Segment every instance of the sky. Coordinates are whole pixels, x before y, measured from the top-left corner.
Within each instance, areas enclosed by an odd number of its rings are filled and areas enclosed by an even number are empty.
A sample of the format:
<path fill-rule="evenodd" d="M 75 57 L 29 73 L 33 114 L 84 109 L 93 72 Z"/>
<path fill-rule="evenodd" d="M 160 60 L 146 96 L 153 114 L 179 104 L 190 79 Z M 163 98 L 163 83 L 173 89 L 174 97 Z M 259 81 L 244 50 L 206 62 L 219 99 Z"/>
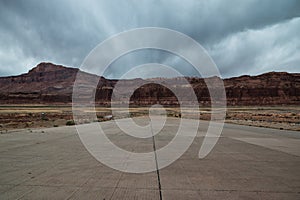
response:
<path fill-rule="evenodd" d="M 0 0 L 0 76 L 18 75 L 26 72 L 41 62 L 50 62 L 72 67 L 80 67 L 84 59 L 97 45 L 115 34 L 135 28 L 148 27 L 161 27 L 179 31 L 191 37 L 203 46 L 216 64 L 222 77 L 232 77 L 246 74 L 255 75 L 271 71 L 300 72 L 300 0 L 232 0 L 228 1 L 220 0 L 125 0 L 97 0 L 93 1 L 61 0 L 44 1 L 30 0 Z M 159 63 L 171 66 L 186 76 L 196 76 L 195 71 L 192 66 L 181 58 L 170 53 L 152 49 L 145 49 L 122 56 L 112 64 L 105 73 L 106 78 L 118 78 L 135 66 L 150 63 Z M 149 73 L 137 73 L 136 77 L 147 78 L 153 76 Z M 168 72 L 162 71 L 159 75 L 169 77 Z"/>

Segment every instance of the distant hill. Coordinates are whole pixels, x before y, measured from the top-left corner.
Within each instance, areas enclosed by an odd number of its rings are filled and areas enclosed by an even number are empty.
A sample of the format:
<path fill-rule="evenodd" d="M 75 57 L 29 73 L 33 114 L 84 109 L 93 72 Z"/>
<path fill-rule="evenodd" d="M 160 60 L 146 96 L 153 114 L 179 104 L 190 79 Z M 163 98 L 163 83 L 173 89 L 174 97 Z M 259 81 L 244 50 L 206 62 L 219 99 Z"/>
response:
<path fill-rule="evenodd" d="M 73 85 L 79 69 L 75 68 L 70 68 L 50 63 L 41 63 L 27 73 L 18 76 L 0 77 L 0 104 L 66 104 L 71 103 L 72 99 Z M 243 76 L 224 79 L 228 105 L 250 106 L 271 105 L 300 105 L 300 73 L 270 72 L 256 76 Z M 149 84 L 150 79 L 134 79 L 132 80 L 121 80 L 124 87 L 134 85 L 138 82 L 141 82 L 145 85 L 135 91 L 131 99 L 131 104 L 142 105 L 149 105 L 159 103 L 166 105 L 178 105 L 177 100 L 173 93 L 165 87 L 154 84 Z M 117 81 L 82 72 L 86 77 L 83 84 L 87 85 L 91 84 L 91 80 L 96 79 L 100 79 L 96 92 L 96 103 L 104 105 L 109 105 L 112 91 Z M 201 105 L 210 105 L 209 93 L 206 86 L 204 79 L 192 77 L 185 78 L 191 83 Z M 184 92 L 184 85 L 181 84 L 180 78 L 167 79 L 159 78 L 162 82 L 164 80 L 173 81 L 179 91 Z"/>

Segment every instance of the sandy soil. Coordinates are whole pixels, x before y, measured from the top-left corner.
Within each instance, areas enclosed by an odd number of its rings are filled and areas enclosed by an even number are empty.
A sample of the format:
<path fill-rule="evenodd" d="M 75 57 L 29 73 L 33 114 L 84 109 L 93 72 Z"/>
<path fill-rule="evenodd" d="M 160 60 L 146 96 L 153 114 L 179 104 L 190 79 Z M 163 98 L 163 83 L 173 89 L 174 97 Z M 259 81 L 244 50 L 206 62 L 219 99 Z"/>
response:
<path fill-rule="evenodd" d="M 29 129 L 43 127 L 53 127 L 69 125 L 73 125 L 73 118 L 72 107 L 68 106 L 42 105 L 2 105 L 0 108 L 0 133 L 6 133 L 14 129 Z M 278 106 L 276 107 L 231 107 L 227 108 L 226 122 L 231 123 L 253 126 L 274 128 L 279 129 L 300 131 L 300 106 Z M 142 115 L 148 115 L 149 109 L 145 107 L 140 108 L 130 108 L 130 114 L 121 114 L 118 118 L 141 116 Z M 100 108 L 96 108 L 96 114 L 98 118 L 98 121 L 102 121 L 107 120 L 106 116 L 108 116 L 112 113 L 110 108 L 98 107 Z M 166 108 L 167 115 L 173 117 L 181 117 L 179 108 Z M 210 108 L 201 108 L 200 119 L 206 120 L 210 120 Z M 189 118 L 195 118 L 194 115 L 193 110 L 185 109 L 184 110 Z M 81 123 L 87 123 L 92 121 L 94 119 L 83 118 Z M 81 112 L 86 113 L 95 112 L 92 110 L 82 110 Z"/>

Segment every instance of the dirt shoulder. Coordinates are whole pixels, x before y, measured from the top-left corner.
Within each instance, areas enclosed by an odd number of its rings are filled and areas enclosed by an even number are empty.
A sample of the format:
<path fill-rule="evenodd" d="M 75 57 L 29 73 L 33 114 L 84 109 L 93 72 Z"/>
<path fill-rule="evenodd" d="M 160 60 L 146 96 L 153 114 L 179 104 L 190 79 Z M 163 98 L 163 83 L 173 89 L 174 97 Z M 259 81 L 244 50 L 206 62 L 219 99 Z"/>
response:
<path fill-rule="evenodd" d="M 55 127 L 69 125 L 74 125 L 73 118 L 72 107 L 68 105 L 65 106 L 61 105 L 2 105 L 0 108 L 0 133 L 5 133 L 15 129 L 25 129 Z M 300 131 L 300 106 L 274 106 L 272 107 L 228 107 L 227 109 L 226 122 L 229 123 L 261 127 L 274 128 L 278 129 Z M 108 120 L 104 117 L 112 114 L 110 108 L 98 107 L 96 109 L 97 121 L 103 121 Z M 130 116 L 125 115 L 121 117 L 132 117 L 144 115 L 148 115 L 148 108 L 144 107 L 139 108 L 130 108 Z M 210 108 L 200 108 L 200 119 L 205 120 L 210 120 Z M 166 108 L 168 116 L 175 117 L 181 117 L 179 108 Z M 86 123 L 91 122 L 91 119 L 82 119 L 82 123 Z M 85 110 L 81 112 L 95 112 L 91 110 Z M 191 119 L 193 115 L 191 111 Z"/>

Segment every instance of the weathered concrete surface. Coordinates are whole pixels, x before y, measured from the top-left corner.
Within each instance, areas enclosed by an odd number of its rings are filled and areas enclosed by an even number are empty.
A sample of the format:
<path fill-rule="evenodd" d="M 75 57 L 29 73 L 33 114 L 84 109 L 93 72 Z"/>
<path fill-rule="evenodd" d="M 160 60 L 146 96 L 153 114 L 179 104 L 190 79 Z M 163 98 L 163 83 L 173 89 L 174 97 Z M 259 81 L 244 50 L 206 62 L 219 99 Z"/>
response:
<path fill-rule="evenodd" d="M 160 175 L 162 199 L 300 199 L 300 133 L 227 124 L 224 129 L 222 136 L 213 150 L 205 159 L 199 160 L 198 154 L 207 125 L 206 121 L 201 123 L 198 135 L 189 149 L 182 157 L 170 166 L 159 171 Z M 159 199 L 158 178 L 156 172 L 144 174 L 127 174 L 108 168 L 94 159 L 82 145 L 74 127 L 62 127 L 32 131 L 26 130 L 8 134 L 0 135 L 0 199 Z M 109 138 L 116 144 L 125 149 L 137 152 L 147 152 L 153 150 L 152 139 L 135 139 L 125 135 L 117 128 L 113 122 L 103 122 L 103 127 L 107 130 Z M 161 133 L 154 137 L 158 148 L 167 144 L 172 138 L 177 129 L 178 119 L 169 119 L 165 127 Z M 144 124 L 147 118 L 137 118 L 140 124 Z"/>

